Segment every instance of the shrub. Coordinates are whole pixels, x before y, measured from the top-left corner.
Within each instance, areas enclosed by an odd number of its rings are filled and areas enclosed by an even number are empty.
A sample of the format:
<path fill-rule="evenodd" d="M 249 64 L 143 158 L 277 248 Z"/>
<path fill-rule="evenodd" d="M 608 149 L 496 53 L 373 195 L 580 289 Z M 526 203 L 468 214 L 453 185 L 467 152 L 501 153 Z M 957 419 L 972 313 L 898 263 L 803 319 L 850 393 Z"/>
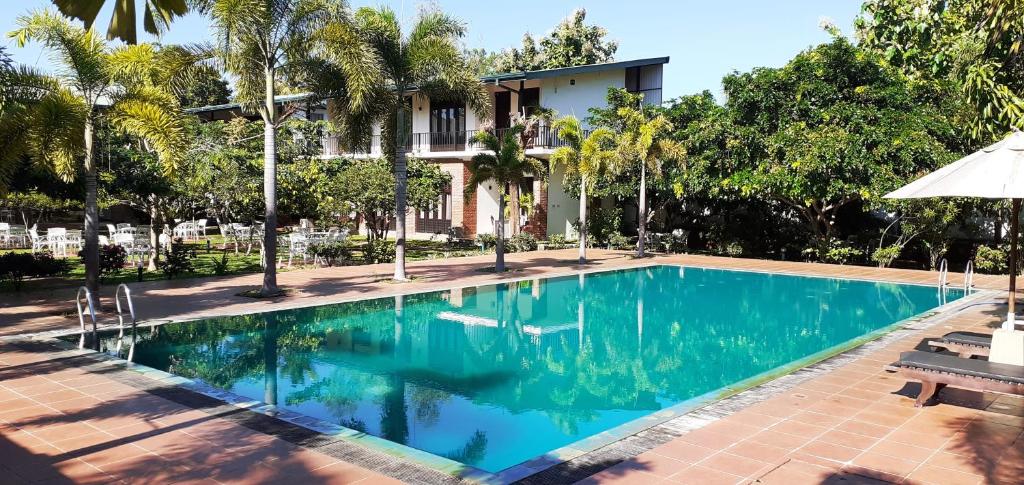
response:
<path fill-rule="evenodd" d="M 990 274 L 1008 274 L 1008 251 L 998 248 L 993 248 L 986 246 L 979 246 L 975 256 L 975 267 L 979 273 Z"/>
<path fill-rule="evenodd" d="M 900 254 L 902 250 L 902 247 L 898 245 L 893 245 L 891 246 L 879 248 L 874 251 L 871 256 L 871 260 L 877 263 L 882 268 L 889 267 L 892 263 Z"/>
<path fill-rule="evenodd" d="M 631 249 L 633 246 L 632 241 L 627 237 L 618 232 L 613 232 L 608 238 L 607 244 L 610 249 Z"/>
<path fill-rule="evenodd" d="M 396 257 L 395 246 L 393 242 L 380 239 L 376 239 L 367 242 L 363 248 L 364 260 L 367 264 L 384 263 L 389 263 L 394 262 Z"/>
<path fill-rule="evenodd" d="M 497 239 L 494 234 L 478 234 L 476 237 L 476 244 L 483 246 L 483 249 L 487 249 L 489 247 L 493 247 L 496 245 Z"/>
<path fill-rule="evenodd" d="M 549 239 L 547 245 L 548 248 L 555 249 L 564 248 L 569 246 L 565 236 L 562 234 L 553 234 Z"/>
<path fill-rule="evenodd" d="M 339 241 L 330 242 L 317 243 L 310 246 L 310 252 L 314 257 L 323 259 L 329 267 L 340 261 L 351 259 L 351 251 L 347 243 Z"/>
<path fill-rule="evenodd" d="M 125 249 L 121 246 L 109 244 L 99 247 L 99 269 L 101 275 L 113 273 L 123 268 L 126 264 L 128 255 Z"/>
<path fill-rule="evenodd" d="M 229 262 L 227 250 L 226 248 L 222 250 L 222 254 L 220 258 L 212 261 L 213 268 L 215 275 L 222 276 L 228 273 Z"/>
<path fill-rule="evenodd" d="M 67 273 L 71 268 L 67 260 L 54 258 L 50 252 L 43 252 L 35 254 L 9 252 L 11 253 L 0 254 L 0 281 L 9 281 L 15 290 L 21 289 L 24 278 L 57 276 Z"/>
<path fill-rule="evenodd" d="M 618 233 L 621 224 L 622 210 L 618 207 L 606 208 L 597 207 L 590 210 L 587 219 L 587 227 L 590 244 L 597 246 L 603 246 L 607 245 L 611 242 L 611 238 Z M 578 232 L 580 227 L 578 219 L 574 225 Z"/>
<path fill-rule="evenodd" d="M 164 258 L 160 263 L 160 267 L 168 279 L 172 279 L 176 276 L 182 273 L 187 272 L 192 273 L 194 269 L 192 260 L 196 257 L 195 250 L 186 245 L 181 238 L 175 238 L 169 246 L 164 252 Z"/>
<path fill-rule="evenodd" d="M 510 252 L 521 252 L 537 250 L 538 246 L 537 240 L 533 234 L 525 231 L 514 236 L 508 240 L 508 244 L 506 244 L 506 250 Z"/>

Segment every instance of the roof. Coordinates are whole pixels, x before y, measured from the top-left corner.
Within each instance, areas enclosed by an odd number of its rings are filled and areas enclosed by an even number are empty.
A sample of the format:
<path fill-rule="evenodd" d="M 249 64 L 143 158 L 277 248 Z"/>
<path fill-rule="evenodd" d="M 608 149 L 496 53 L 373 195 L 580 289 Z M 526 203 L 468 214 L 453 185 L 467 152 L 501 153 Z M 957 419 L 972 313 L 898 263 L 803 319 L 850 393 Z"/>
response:
<path fill-rule="evenodd" d="M 481 81 L 490 83 L 503 81 L 541 79 L 573 75 L 644 66 L 666 64 L 670 61 L 668 56 L 604 63 L 592 64 L 561 68 L 498 74 L 481 77 Z"/>
<path fill-rule="evenodd" d="M 240 103 L 228 103 L 216 105 L 211 105 L 185 109 L 184 111 L 188 113 L 196 113 L 236 109 L 240 108 Z M 274 96 L 275 104 L 283 104 L 310 99 L 314 98 L 312 93 L 298 93 L 296 94 Z"/>
<path fill-rule="evenodd" d="M 495 83 L 505 81 L 512 81 L 541 79 L 629 68 L 665 64 L 669 63 L 669 57 L 666 56 L 605 63 L 592 64 L 562 68 L 506 73 L 484 76 L 479 79 L 484 83 Z M 186 109 L 185 112 L 194 113 L 237 109 L 241 106 L 237 103 L 225 103 L 227 104 L 213 105 Z M 300 93 L 296 94 L 275 96 L 275 104 L 282 104 L 314 98 L 313 93 Z"/>

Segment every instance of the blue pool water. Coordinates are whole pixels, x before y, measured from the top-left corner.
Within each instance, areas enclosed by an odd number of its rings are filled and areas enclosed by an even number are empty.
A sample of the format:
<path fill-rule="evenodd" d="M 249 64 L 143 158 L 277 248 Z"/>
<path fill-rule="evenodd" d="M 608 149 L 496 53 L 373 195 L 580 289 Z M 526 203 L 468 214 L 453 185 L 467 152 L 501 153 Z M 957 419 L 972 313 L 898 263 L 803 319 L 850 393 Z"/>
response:
<path fill-rule="evenodd" d="M 668 266 L 535 280 L 161 326 L 153 335 L 143 331 L 134 361 L 329 422 L 335 423 L 490 471 L 495 472 L 646 415 L 790 364 L 938 306 L 941 300 L 933 287 Z M 963 295 L 952 289 L 945 296 L 947 301 Z"/>

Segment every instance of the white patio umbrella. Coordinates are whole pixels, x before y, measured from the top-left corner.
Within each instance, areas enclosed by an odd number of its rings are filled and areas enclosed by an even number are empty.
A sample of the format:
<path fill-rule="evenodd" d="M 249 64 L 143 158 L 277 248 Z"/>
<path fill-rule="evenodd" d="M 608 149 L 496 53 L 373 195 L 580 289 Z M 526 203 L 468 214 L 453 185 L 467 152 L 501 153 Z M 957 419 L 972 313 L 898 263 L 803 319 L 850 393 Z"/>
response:
<path fill-rule="evenodd" d="M 1012 200 L 1010 273 L 1007 322 L 1002 327 L 1013 330 L 1014 325 L 1018 235 L 1021 200 L 1024 196 L 1024 133 L 1015 131 L 1003 140 L 945 166 L 915 181 L 884 196 L 886 198 L 902 199 L 940 197 L 969 197 Z"/>

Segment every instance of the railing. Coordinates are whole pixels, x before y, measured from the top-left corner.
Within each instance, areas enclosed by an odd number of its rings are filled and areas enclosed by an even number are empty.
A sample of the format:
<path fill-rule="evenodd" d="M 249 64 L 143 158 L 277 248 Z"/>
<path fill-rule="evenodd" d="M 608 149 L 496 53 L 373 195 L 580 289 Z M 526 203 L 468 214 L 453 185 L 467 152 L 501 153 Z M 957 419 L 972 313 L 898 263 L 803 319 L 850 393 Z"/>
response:
<path fill-rule="evenodd" d="M 87 306 L 92 323 L 92 340 L 95 350 L 99 350 L 97 331 L 97 324 L 94 301 L 90 290 L 87 287 L 83 286 L 78 289 L 76 297 L 77 310 L 80 323 L 80 328 L 81 332 L 79 346 L 80 349 L 84 349 L 86 328 L 85 326 L 84 311 L 82 304 L 83 292 L 84 294 Z"/>
<path fill-rule="evenodd" d="M 130 289 L 126 284 L 122 283 L 117 288 L 115 292 L 115 299 L 119 322 L 119 333 L 115 351 L 120 354 L 121 347 L 124 336 L 125 325 L 124 314 L 121 303 L 121 293 L 126 301 L 131 321 L 131 344 L 128 352 L 127 361 L 132 363 L 137 337 L 137 320 L 131 295 Z"/>
<path fill-rule="evenodd" d="M 414 154 L 433 152 L 476 152 L 484 149 L 482 145 L 474 141 L 480 130 L 460 130 L 462 131 L 412 133 L 409 142 L 403 143 L 401 147 Z M 383 154 L 380 135 L 373 135 L 368 146 L 352 149 L 345 149 L 340 137 L 335 135 L 323 136 L 322 144 L 324 156 L 346 156 L 350 157 L 365 156 L 379 156 Z M 525 149 L 552 149 L 567 145 L 566 141 L 559 136 L 556 130 L 549 126 L 540 126 L 526 136 L 524 141 Z M 504 134 L 507 128 L 495 129 L 495 133 L 500 139 Z M 590 133 L 587 129 L 582 135 L 586 136 Z"/>
<path fill-rule="evenodd" d="M 973 286 L 974 272 L 974 265 L 973 260 L 969 260 L 966 267 L 964 274 L 964 282 L 963 282 L 965 294 L 969 294 L 972 290 Z"/>
<path fill-rule="evenodd" d="M 945 288 L 948 284 L 948 261 L 944 258 L 940 261 L 939 274 L 939 279 L 938 284 L 939 288 Z"/>

